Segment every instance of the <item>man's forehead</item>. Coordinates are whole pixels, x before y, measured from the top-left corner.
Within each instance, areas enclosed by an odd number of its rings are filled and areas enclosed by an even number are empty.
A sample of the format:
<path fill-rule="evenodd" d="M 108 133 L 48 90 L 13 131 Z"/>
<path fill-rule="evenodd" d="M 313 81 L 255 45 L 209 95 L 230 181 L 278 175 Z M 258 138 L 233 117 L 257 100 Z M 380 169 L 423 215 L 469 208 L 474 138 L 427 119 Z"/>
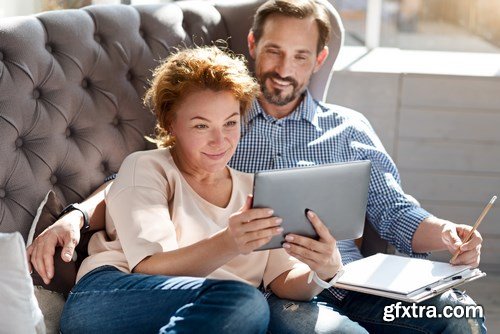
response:
<path fill-rule="evenodd" d="M 319 30 L 317 24 L 312 16 L 301 19 L 277 14 L 268 16 L 263 26 L 262 35 L 259 42 L 264 46 L 272 46 L 276 47 L 293 46 L 297 49 L 303 50 L 316 51 L 317 43 L 319 36 Z"/>

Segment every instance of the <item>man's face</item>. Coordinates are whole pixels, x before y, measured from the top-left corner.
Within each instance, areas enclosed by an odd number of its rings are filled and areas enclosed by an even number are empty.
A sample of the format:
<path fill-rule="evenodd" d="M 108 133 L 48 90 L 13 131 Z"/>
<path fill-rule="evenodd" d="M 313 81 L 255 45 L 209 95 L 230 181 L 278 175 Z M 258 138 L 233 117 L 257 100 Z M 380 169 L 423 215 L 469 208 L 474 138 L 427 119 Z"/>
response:
<path fill-rule="evenodd" d="M 317 25 L 312 17 L 300 19 L 278 15 L 271 15 L 266 20 L 261 38 L 256 45 L 252 32 L 250 33 L 248 41 L 251 56 L 255 59 L 255 75 L 261 87 L 262 96 L 267 103 L 278 106 L 295 105 L 302 94 L 306 89 L 312 74 L 320 67 L 327 55 L 327 49 L 317 54 L 317 45 L 319 34 Z"/>

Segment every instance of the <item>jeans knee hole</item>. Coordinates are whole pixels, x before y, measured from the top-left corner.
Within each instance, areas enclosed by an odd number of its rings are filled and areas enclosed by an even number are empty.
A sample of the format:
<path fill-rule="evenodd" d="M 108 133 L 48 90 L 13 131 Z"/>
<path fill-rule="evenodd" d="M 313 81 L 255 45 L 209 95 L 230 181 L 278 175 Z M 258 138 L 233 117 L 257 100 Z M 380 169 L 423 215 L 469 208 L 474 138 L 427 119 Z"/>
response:
<path fill-rule="evenodd" d="M 297 310 L 299 307 L 300 306 L 292 302 L 291 302 L 289 303 L 288 303 L 283 306 L 283 310 L 288 311 L 292 311 L 292 312 Z"/>

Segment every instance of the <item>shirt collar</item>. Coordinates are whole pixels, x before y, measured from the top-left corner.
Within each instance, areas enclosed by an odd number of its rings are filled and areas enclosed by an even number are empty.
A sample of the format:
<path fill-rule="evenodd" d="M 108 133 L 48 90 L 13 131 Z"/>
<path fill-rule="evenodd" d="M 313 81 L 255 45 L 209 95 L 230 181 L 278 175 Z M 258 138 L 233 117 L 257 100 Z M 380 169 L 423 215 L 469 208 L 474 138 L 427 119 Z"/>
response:
<path fill-rule="evenodd" d="M 304 94 L 304 97 L 301 102 L 290 115 L 286 116 L 283 120 L 294 120 L 298 121 L 303 119 L 313 124 L 313 121 L 317 105 L 317 103 L 307 89 Z M 258 100 L 259 99 L 255 99 L 252 104 L 247 116 L 247 119 L 249 122 L 259 115 L 263 117 L 268 120 L 276 120 L 267 114 L 266 114 Z"/>

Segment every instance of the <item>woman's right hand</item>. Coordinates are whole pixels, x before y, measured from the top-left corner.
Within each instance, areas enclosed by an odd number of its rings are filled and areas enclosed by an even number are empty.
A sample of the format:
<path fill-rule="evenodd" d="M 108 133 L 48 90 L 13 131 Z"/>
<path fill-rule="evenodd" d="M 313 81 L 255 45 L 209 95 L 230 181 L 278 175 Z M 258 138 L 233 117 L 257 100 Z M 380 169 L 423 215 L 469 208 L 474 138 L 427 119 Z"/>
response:
<path fill-rule="evenodd" d="M 233 251 L 239 254 L 247 254 L 264 245 L 270 241 L 273 236 L 281 234 L 283 230 L 281 226 L 282 220 L 281 218 L 273 216 L 273 210 L 269 208 L 252 208 L 253 195 L 248 195 L 245 203 L 240 210 L 231 215 L 228 226 L 225 231 L 226 239 Z"/>

